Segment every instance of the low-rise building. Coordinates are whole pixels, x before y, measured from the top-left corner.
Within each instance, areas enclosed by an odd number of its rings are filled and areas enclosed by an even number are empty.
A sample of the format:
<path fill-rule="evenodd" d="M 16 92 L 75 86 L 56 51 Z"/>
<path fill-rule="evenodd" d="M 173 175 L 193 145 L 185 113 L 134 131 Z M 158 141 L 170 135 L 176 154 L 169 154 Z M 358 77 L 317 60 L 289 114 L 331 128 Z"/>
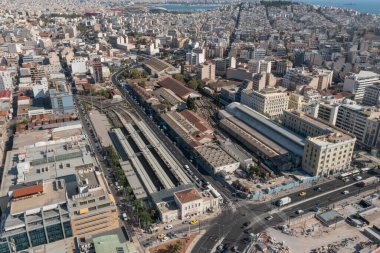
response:
<path fill-rule="evenodd" d="M 205 168 L 205 169 L 213 174 L 216 174 L 223 171 L 227 173 L 232 173 L 240 167 L 240 162 L 237 161 L 230 155 L 219 146 L 213 142 L 209 144 L 203 145 L 195 148 L 199 158 L 197 161 L 201 167 Z"/>

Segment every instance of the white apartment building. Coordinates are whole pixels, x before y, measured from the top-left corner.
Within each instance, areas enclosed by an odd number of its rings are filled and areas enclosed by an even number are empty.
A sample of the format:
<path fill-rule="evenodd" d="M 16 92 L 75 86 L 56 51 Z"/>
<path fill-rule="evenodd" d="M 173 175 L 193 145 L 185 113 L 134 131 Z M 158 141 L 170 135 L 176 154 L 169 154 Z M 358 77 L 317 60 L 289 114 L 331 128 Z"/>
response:
<path fill-rule="evenodd" d="M 88 69 L 87 67 L 87 63 L 88 59 L 83 57 L 79 57 L 81 58 L 74 58 L 71 62 L 72 75 L 73 74 L 81 74 L 86 73 Z"/>
<path fill-rule="evenodd" d="M 271 88 L 267 88 L 259 92 L 252 90 L 243 90 L 241 96 L 241 103 L 261 113 L 266 115 L 272 119 L 280 118 L 284 111 L 288 109 L 288 105 L 289 99 L 287 93 L 281 92 L 275 89 Z"/>
<path fill-rule="evenodd" d="M 211 63 L 206 63 L 198 66 L 198 79 L 203 80 L 215 80 L 215 64 Z"/>
<path fill-rule="evenodd" d="M 12 90 L 13 88 L 13 79 L 12 79 L 10 71 L 9 71 L 5 69 L 0 69 L 0 90 Z"/>
<path fill-rule="evenodd" d="M 366 88 L 365 92 L 363 97 L 362 104 L 368 106 L 376 106 L 380 105 L 380 82 L 377 84 L 371 85 Z"/>
<path fill-rule="evenodd" d="M 192 50 L 193 51 L 186 54 L 186 62 L 191 66 L 193 66 L 201 64 L 205 62 L 205 49 L 197 48 L 195 48 Z"/>
<path fill-rule="evenodd" d="M 236 67 L 236 58 L 232 57 L 229 58 L 224 58 L 226 59 L 221 58 L 217 58 L 213 60 L 213 62 L 215 65 L 215 74 L 218 76 L 222 76 L 226 75 L 228 67 L 229 68 L 235 69 Z"/>
<path fill-rule="evenodd" d="M 297 86 L 303 86 L 305 85 L 311 88 L 319 90 L 323 90 L 329 87 L 332 83 L 333 71 L 322 69 L 314 69 L 311 73 L 303 68 L 294 68 L 289 70 L 288 70 L 284 77 L 283 84 L 284 87 L 292 91 L 297 89 Z"/>
<path fill-rule="evenodd" d="M 366 107 L 354 104 L 342 104 L 339 108 L 336 121 L 336 126 L 351 133 L 355 135 L 358 141 L 364 145 L 371 148 L 379 148 L 380 146 L 379 134 L 380 128 L 380 113 L 379 109 L 372 107 Z"/>
<path fill-rule="evenodd" d="M 376 83 L 380 83 L 380 75 L 376 73 L 369 71 L 361 71 L 357 74 L 353 74 L 346 76 L 344 83 L 343 90 L 355 94 L 355 101 L 362 102 L 365 92 L 366 88 Z"/>
<path fill-rule="evenodd" d="M 248 61 L 248 70 L 253 73 L 260 73 L 264 72 L 267 73 L 271 73 L 272 65 L 271 61 L 259 60 L 255 60 L 253 59 Z"/>

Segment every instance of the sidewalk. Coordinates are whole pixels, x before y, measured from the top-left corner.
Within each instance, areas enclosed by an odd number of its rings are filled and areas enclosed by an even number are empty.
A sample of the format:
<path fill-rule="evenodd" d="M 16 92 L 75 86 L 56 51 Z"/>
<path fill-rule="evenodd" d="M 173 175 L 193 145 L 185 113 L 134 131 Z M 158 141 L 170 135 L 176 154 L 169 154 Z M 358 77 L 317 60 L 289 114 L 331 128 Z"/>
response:
<path fill-rule="evenodd" d="M 185 253 L 191 253 L 194 247 L 200 239 L 206 232 L 206 230 L 201 230 L 199 234 L 196 237 L 191 243 L 188 248 L 187 248 Z"/>
<path fill-rule="evenodd" d="M 335 178 L 331 179 L 327 178 L 321 178 L 313 184 L 312 182 L 303 184 L 297 187 L 287 190 L 276 193 L 270 194 L 263 194 L 263 196 L 258 199 L 253 199 L 252 201 L 256 203 L 266 202 L 275 199 L 280 198 L 299 191 L 303 190 L 323 184 L 327 183 L 327 182 L 335 180 Z"/>

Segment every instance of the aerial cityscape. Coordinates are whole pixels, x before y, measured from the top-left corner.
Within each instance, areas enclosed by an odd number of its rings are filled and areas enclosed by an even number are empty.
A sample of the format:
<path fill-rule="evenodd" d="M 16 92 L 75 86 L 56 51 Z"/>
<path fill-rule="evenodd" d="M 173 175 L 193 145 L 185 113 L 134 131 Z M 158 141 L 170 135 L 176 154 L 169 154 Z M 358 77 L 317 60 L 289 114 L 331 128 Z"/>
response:
<path fill-rule="evenodd" d="M 380 253 L 380 1 L 376 0 L 292 0 L 34 0 L 2 0 L 0 13 L 0 253 L 313 253 Z"/>

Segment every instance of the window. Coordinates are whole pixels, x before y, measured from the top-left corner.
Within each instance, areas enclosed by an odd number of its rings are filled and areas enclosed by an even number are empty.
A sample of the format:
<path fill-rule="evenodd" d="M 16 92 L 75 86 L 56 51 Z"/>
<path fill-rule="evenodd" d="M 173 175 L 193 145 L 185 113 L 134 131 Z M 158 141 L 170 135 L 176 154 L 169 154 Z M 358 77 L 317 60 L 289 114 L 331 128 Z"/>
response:
<path fill-rule="evenodd" d="M 9 240 L 14 240 L 17 252 L 28 248 L 29 247 L 29 243 L 28 238 L 26 232 L 22 233 L 12 236 L 9 237 Z"/>
<path fill-rule="evenodd" d="M 105 200 L 106 197 L 104 196 L 100 197 L 99 196 L 99 200 Z"/>
<path fill-rule="evenodd" d="M 88 200 L 88 203 L 94 203 L 95 201 L 95 199 L 90 199 L 92 200 Z"/>
<path fill-rule="evenodd" d="M 74 234 L 72 234 L 72 230 L 71 225 L 69 221 L 65 222 L 64 221 L 63 225 L 66 238 L 69 237 L 70 237 Z"/>
<path fill-rule="evenodd" d="M 46 240 L 45 232 L 43 228 L 41 228 L 29 232 L 29 236 L 30 236 L 31 243 L 33 247 L 45 244 L 47 243 Z"/>
<path fill-rule="evenodd" d="M 57 224 L 49 226 L 46 229 L 48 236 L 49 243 L 50 243 L 61 240 L 64 238 L 62 230 L 61 224 Z"/>

